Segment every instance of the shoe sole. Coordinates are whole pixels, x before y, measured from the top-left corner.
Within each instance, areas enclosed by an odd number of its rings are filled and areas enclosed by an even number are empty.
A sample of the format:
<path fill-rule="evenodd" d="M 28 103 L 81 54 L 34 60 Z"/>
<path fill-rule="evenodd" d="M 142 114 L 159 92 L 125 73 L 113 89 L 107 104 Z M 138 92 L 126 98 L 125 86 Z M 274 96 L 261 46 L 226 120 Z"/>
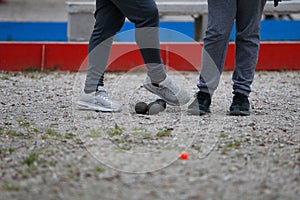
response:
<path fill-rule="evenodd" d="M 191 109 L 186 111 L 188 112 L 188 113 L 192 115 L 197 115 L 202 116 L 206 114 L 209 114 L 210 112 L 210 111 L 196 110 L 192 109 L 194 110 Z"/>
<path fill-rule="evenodd" d="M 185 99 L 185 100 L 184 102 L 180 104 L 179 102 L 177 103 L 176 103 L 169 101 L 162 96 L 161 96 L 155 92 L 155 91 L 150 88 L 152 87 L 148 87 L 145 83 L 143 86 L 149 91 L 154 94 L 158 96 L 162 99 L 168 104 L 172 106 L 181 106 L 187 104 L 189 102 L 190 98 Z"/>
<path fill-rule="evenodd" d="M 229 111 L 228 110 L 227 115 L 236 116 L 249 116 L 250 115 L 250 111 Z"/>
<path fill-rule="evenodd" d="M 121 110 L 122 109 L 117 109 L 109 108 L 97 105 L 92 104 L 94 105 L 92 105 L 81 101 L 79 101 L 78 100 L 77 105 L 78 110 L 90 110 L 95 111 L 110 112 L 120 112 Z"/>

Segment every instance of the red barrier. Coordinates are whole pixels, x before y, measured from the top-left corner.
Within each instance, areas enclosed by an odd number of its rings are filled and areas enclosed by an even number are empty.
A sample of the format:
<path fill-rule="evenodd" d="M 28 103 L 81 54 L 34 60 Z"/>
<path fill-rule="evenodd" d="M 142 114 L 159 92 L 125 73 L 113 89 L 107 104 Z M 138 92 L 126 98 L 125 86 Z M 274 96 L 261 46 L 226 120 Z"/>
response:
<path fill-rule="evenodd" d="M 61 70 L 76 70 L 78 69 L 80 65 L 86 65 L 86 61 L 85 60 L 87 56 L 88 47 L 86 43 L 58 43 L 60 44 L 52 43 L 48 43 L 46 44 L 45 53 L 45 58 L 44 67 L 47 68 L 56 68 L 56 67 Z"/>
<path fill-rule="evenodd" d="M 0 69 L 3 70 L 22 70 L 28 68 L 33 68 L 40 67 L 42 62 L 41 60 L 42 58 L 42 45 L 37 43 L 22 43 L 24 44 L 17 43 L 13 43 L 3 42 L 1 43 L 0 44 Z"/>
<path fill-rule="evenodd" d="M 257 70 L 300 70 L 300 42 L 265 42 L 261 44 L 261 45 L 259 58 L 257 66 Z"/>
<path fill-rule="evenodd" d="M 75 71 L 81 69 L 86 69 L 87 63 L 87 42 L 0 42 L 0 70 L 22 70 L 32 68 L 45 69 L 56 68 L 60 70 L 70 70 Z M 262 42 L 259 58 L 257 66 L 257 70 L 300 70 L 300 42 Z M 166 66 L 178 70 L 193 70 L 200 69 L 201 65 L 201 53 L 202 43 L 192 42 L 181 43 L 163 42 L 161 45 L 161 55 Z M 144 64 L 140 53 L 135 43 L 118 42 L 113 44 L 109 60 L 108 71 L 126 71 Z M 234 43 L 230 43 L 228 49 L 224 70 L 232 70 L 234 67 Z"/>

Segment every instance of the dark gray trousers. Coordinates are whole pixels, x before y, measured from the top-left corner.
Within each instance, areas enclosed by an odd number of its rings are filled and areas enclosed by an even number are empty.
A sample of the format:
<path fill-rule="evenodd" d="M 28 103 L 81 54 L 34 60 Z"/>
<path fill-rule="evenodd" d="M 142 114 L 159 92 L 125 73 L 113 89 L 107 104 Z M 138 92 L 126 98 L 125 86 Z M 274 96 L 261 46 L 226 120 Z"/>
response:
<path fill-rule="evenodd" d="M 104 86 L 104 73 L 107 66 L 110 50 L 112 45 L 113 37 L 121 28 L 123 25 L 126 17 L 135 24 L 135 38 L 147 68 L 147 73 L 153 83 L 158 83 L 164 80 L 166 76 L 162 62 L 159 47 L 159 35 L 158 31 L 159 23 L 159 16 L 156 4 L 155 4 L 154 0 L 96 0 L 96 8 L 95 17 L 96 21 L 94 27 L 89 43 L 88 69 L 86 78 L 84 92 L 91 92 L 96 91 L 98 86 Z"/>
<path fill-rule="evenodd" d="M 208 93 L 212 95 L 218 86 L 221 74 L 222 73 L 228 45 L 230 35 L 234 21 L 236 19 L 236 32 L 235 41 L 236 47 L 235 51 L 236 59 L 235 67 L 232 78 L 233 82 L 233 93 L 241 93 L 248 96 L 251 91 L 251 87 L 254 77 L 255 69 L 257 62 L 259 50 L 260 36 L 260 21 L 266 0 L 208 0 L 208 22 L 202 55 L 202 69 L 200 74 L 200 78 L 198 86 L 201 91 Z"/>

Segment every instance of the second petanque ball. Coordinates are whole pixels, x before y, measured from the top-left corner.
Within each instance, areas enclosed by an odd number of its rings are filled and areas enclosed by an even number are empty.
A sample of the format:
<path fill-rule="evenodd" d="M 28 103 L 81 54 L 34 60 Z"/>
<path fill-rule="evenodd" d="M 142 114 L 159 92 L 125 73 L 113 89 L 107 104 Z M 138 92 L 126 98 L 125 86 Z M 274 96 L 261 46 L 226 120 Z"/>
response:
<path fill-rule="evenodd" d="M 144 102 L 138 102 L 137 104 L 136 102 L 135 108 L 135 112 L 138 114 L 146 114 L 148 110 L 148 105 Z"/>
<path fill-rule="evenodd" d="M 157 99 L 156 102 L 163 106 L 164 109 L 166 109 L 166 102 L 162 99 Z"/>
<path fill-rule="evenodd" d="M 160 104 L 157 102 L 151 102 L 148 106 L 148 113 L 149 115 L 153 115 L 157 114 L 165 109 L 164 108 L 161 104 Z"/>

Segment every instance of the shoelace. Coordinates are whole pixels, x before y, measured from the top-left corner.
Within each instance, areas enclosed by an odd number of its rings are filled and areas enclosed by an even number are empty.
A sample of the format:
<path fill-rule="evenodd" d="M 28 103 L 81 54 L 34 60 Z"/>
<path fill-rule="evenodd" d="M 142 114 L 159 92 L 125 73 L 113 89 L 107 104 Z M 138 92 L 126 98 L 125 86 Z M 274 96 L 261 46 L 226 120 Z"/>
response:
<path fill-rule="evenodd" d="M 166 92 L 172 95 L 175 95 L 175 93 L 167 87 L 163 87 L 159 88 L 160 92 L 162 90 L 166 90 Z"/>
<path fill-rule="evenodd" d="M 108 101 L 112 101 L 111 100 L 108 95 L 105 91 L 100 91 L 96 92 L 97 97 L 98 96 L 102 96 L 100 97 Z"/>

